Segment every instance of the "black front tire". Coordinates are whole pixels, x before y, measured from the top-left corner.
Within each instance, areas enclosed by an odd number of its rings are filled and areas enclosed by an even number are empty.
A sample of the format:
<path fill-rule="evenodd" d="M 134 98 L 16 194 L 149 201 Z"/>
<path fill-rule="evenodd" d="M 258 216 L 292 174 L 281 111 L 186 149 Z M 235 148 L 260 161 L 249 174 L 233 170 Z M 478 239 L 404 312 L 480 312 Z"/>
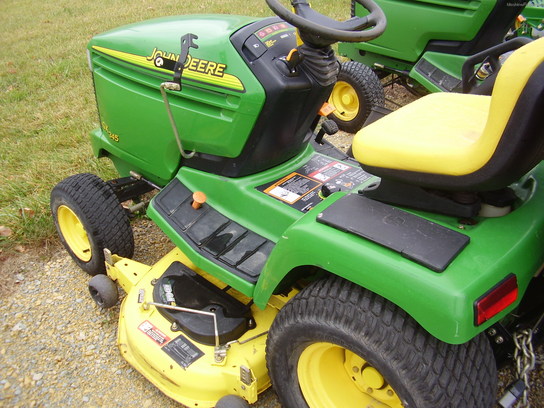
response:
<path fill-rule="evenodd" d="M 387 300 L 339 277 L 313 282 L 282 309 L 272 325 L 267 341 L 267 363 L 273 386 L 283 406 L 302 408 L 344 408 L 348 406 L 363 406 L 374 398 L 389 407 L 432 408 L 442 407 L 486 408 L 494 406 L 497 386 L 496 364 L 488 341 L 483 334 L 462 345 L 452 345 L 441 342 L 429 334 L 402 310 Z M 356 395 L 349 401 L 347 395 Z"/>
<path fill-rule="evenodd" d="M 110 308 L 116 305 L 118 300 L 118 290 L 115 282 L 106 275 L 100 274 L 93 277 L 89 282 L 89 291 L 93 300 L 95 301 L 98 306 L 105 309 Z"/>
<path fill-rule="evenodd" d="M 374 107 L 383 107 L 385 104 L 385 94 L 380 80 L 374 71 L 369 67 L 356 61 L 349 61 L 342 64 L 338 79 L 329 99 L 329 101 L 337 110 L 328 116 L 338 124 L 339 129 L 349 133 L 355 133 L 360 130 Z"/>
<path fill-rule="evenodd" d="M 223 397 L 216 403 L 215 408 L 250 408 L 249 404 L 242 398 L 236 395 L 228 395 Z"/>
<path fill-rule="evenodd" d="M 55 225 L 62 243 L 70 255 L 79 266 L 90 275 L 106 274 L 104 248 L 108 248 L 112 253 L 124 257 L 132 257 L 134 252 L 134 240 L 129 218 L 111 187 L 96 175 L 85 173 L 68 177 L 57 184 L 51 192 L 51 209 Z"/>

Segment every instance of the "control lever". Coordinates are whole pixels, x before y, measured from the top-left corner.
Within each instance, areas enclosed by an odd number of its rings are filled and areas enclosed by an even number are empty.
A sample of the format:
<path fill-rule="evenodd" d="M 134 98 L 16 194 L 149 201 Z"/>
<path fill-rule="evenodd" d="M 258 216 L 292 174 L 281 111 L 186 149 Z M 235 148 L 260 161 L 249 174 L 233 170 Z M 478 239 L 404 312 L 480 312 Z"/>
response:
<path fill-rule="evenodd" d="M 325 134 L 329 135 L 333 135 L 337 133 L 339 129 L 337 123 L 332 120 L 328 119 L 322 122 L 321 128 L 318 133 L 315 139 L 316 142 L 321 145 L 323 144 L 323 138 Z"/>

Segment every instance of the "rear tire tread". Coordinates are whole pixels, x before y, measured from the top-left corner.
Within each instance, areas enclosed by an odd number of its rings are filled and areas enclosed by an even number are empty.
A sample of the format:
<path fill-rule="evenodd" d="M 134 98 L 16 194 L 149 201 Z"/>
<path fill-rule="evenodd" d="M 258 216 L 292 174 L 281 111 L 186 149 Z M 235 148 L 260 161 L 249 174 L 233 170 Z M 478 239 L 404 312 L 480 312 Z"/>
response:
<path fill-rule="evenodd" d="M 274 388 L 280 388 L 275 385 L 276 359 L 270 357 L 277 353 L 282 353 L 283 341 L 292 341 L 294 334 L 291 329 L 303 325 L 308 329 L 312 327 L 334 326 L 338 330 L 351 335 L 355 334 L 365 339 L 370 347 L 385 351 L 385 358 L 393 363 L 400 376 L 412 392 L 416 407 L 493 407 L 496 391 L 496 365 L 487 338 L 481 335 L 462 345 L 452 345 L 444 343 L 431 336 L 404 311 L 387 300 L 348 281 L 338 278 L 332 278 L 315 282 L 302 291 L 283 308 L 273 323 L 267 343 L 267 360 Z M 467 371 L 465 361 L 473 362 Z M 412 380 L 419 377 L 419 381 Z"/>

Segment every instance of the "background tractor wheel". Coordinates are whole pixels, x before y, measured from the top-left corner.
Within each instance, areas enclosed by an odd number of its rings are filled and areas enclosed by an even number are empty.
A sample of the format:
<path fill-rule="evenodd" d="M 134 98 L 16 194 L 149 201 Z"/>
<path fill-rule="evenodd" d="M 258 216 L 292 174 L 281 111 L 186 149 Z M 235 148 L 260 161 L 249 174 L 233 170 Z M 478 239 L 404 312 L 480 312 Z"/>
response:
<path fill-rule="evenodd" d="M 385 94 L 381 83 L 378 77 L 371 68 L 363 64 L 353 61 L 349 61 L 342 64 L 338 79 L 328 101 L 337 109 L 328 117 L 337 123 L 340 129 L 349 133 L 355 133 L 360 130 L 370 113 L 372 108 L 376 106 L 384 106 L 385 102 Z"/>
<path fill-rule="evenodd" d="M 118 291 L 115 282 L 105 275 L 100 274 L 93 277 L 89 282 L 89 291 L 93 299 L 99 307 L 106 309 L 115 306 L 118 300 Z"/>
<path fill-rule="evenodd" d="M 315 282 L 302 291 L 280 311 L 271 328 L 267 342 L 266 357 L 272 384 L 283 406 L 302 408 L 337 408 L 367 406 L 398 408 L 403 407 L 431 408 L 445 407 L 488 408 L 494 406 L 497 384 L 496 367 L 492 351 L 487 339 L 482 335 L 462 345 L 451 345 L 439 341 L 429 334 L 401 309 L 383 298 L 345 280 L 333 278 Z"/>
<path fill-rule="evenodd" d="M 134 241 L 129 219 L 119 202 L 112 188 L 100 178 L 92 174 L 85 173 L 72 176 L 65 179 L 55 186 L 51 194 L 51 209 L 55 225 L 61 241 L 75 262 L 84 270 L 91 275 L 106 273 L 105 269 L 103 249 L 108 248 L 113 253 L 125 257 L 132 257 L 134 250 Z"/>

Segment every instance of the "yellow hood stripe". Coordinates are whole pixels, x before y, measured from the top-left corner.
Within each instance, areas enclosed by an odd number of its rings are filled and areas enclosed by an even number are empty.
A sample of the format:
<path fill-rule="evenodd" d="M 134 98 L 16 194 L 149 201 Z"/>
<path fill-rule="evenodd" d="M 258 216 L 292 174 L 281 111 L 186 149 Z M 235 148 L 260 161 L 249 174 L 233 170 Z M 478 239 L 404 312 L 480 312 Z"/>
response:
<path fill-rule="evenodd" d="M 191 71 L 192 70 L 184 69 L 182 76 L 183 78 L 197 81 L 212 85 L 243 92 L 245 89 L 240 79 L 233 75 L 225 73 L 223 77 L 216 77 L 209 74 Z M 147 57 L 110 49 L 99 46 L 91 46 L 94 50 L 129 63 L 140 66 L 160 72 L 168 74 L 172 74 L 172 71 L 155 66 L 154 61 L 149 61 Z"/>

